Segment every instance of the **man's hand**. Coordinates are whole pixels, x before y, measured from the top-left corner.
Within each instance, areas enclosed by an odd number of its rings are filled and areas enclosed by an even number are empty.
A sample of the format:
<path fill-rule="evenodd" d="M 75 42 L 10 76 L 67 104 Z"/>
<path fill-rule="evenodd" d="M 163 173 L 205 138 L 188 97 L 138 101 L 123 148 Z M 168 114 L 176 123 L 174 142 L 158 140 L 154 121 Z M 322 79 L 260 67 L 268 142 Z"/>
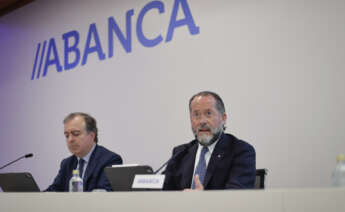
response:
<path fill-rule="evenodd" d="M 192 190 L 200 191 L 204 190 L 204 187 L 200 181 L 199 176 L 200 175 L 196 175 L 194 178 L 195 185 L 195 189 L 184 189 L 184 191 L 194 191 Z"/>

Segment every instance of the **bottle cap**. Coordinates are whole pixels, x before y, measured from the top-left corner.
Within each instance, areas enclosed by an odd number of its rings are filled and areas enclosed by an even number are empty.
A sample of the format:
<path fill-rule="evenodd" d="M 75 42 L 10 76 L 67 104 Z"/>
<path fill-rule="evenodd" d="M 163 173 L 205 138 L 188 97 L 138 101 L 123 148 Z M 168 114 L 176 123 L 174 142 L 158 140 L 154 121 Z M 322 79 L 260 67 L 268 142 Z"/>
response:
<path fill-rule="evenodd" d="M 338 156 L 337 154 L 336 160 L 339 161 L 345 161 L 345 155 L 343 154 L 339 154 Z"/>
<path fill-rule="evenodd" d="M 74 171 L 73 169 L 73 173 L 72 171 L 73 175 L 79 175 L 79 170 L 75 169 Z"/>

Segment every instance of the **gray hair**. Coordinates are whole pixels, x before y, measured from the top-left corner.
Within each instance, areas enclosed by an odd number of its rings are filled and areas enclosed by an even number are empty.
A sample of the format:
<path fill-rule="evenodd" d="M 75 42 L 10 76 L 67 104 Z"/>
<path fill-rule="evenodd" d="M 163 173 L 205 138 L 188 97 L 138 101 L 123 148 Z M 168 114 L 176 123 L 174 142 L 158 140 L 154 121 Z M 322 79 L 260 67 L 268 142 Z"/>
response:
<path fill-rule="evenodd" d="M 65 117 L 65 119 L 63 121 L 64 124 L 69 121 L 78 116 L 84 117 L 82 118 L 84 119 L 86 126 L 86 130 L 88 133 L 93 132 L 95 133 L 95 137 L 94 140 L 96 144 L 98 141 L 98 131 L 96 123 L 96 121 L 93 117 L 88 114 L 80 112 L 74 112 Z"/>
<path fill-rule="evenodd" d="M 191 103 L 194 99 L 195 97 L 202 96 L 210 96 L 214 97 L 214 98 L 216 101 L 216 108 L 220 114 L 224 114 L 225 112 L 225 107 L 223 102 L 219 95 L 213 92 L 209 91 L 203 91 L 201 92 L 200 92 L 192 96 L 189 101 L 189 109 L 191 112 Z"/>

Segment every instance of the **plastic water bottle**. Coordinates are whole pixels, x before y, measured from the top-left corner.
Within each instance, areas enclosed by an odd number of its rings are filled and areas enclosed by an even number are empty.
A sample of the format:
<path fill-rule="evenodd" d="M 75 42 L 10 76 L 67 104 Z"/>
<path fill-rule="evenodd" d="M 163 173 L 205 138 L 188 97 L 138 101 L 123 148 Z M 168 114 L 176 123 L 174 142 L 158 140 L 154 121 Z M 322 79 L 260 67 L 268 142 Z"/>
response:
<path fill-rule="evenodd" d="M 80 177 L 79 175 L 79 171 L 77 170 L 73 170 L 73 175 L 71 179 L 70 178 L 69 187 L 69 192 L 83 192 L 83 181 Z"/>
<path fill-rule="evenodd" d="M 336 158 L 337 161 L 336 166 L 333 173 L 332 178 L 332 183 L 334 187 L 345 187 L 345 155 L 343 154 L 339 154 Z"/>

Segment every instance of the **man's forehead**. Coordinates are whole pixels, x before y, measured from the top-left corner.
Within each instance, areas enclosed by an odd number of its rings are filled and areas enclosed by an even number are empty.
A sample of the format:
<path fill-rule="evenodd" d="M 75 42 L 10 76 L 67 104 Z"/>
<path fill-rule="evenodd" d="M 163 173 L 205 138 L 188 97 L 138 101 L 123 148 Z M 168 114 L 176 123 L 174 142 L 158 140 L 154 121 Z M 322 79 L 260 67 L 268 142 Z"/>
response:
<path fill-rule="evenodd" d="M 210 107 L 214 107 L 215 105 L 215 100 L 212 95 L 209 95 L 205 96 L 199 96 L 195 97 L 191 103 L 192 110 L 195 107 L 205 107 L 209 106 Z"/>
<path fill-rule="evenodd" d="M 64 128 L 69 130 L 75 129 L 76 130 L 80 130 L 85 128 L 85 122 L 83 118 L 84 117 L 78 116 L 74 117 L 72 119 L 68 120 L 64 123 Z"/>

